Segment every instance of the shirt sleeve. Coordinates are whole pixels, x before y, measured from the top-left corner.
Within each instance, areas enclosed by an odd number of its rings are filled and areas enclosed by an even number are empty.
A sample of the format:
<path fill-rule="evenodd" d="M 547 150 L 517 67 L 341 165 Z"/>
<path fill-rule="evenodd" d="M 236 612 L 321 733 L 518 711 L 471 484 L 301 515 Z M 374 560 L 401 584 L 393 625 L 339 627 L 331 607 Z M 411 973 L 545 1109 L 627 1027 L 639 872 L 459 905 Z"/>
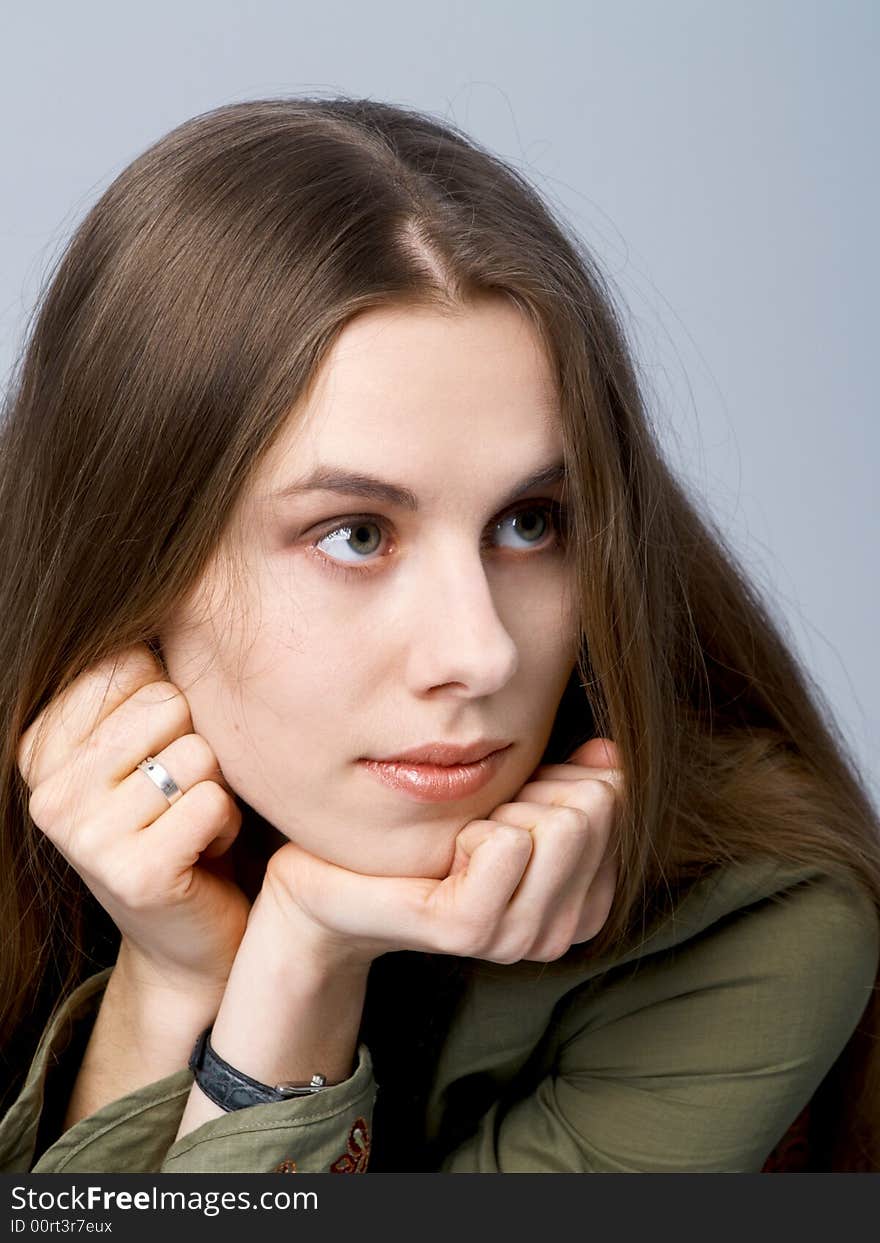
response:
<path fill-rule="evenodd" d="M 871 895 L 824 877 L 726 917 L 690 941 L 591 982 L 570 994 L 560 1019 L 559 1041 L 552 1068 L 528 1091 L 496 1101 L 480 1121 L 475 1132 L 442 1158 L 442 1172 L 759 1172 L 770 1152 L 803 1108 L 854 1031 L 871 995 L 880 956 L 880 927 Z"/>
<path fill-rule="evenodd" d="M 64 1056 L 85 1046 L 110 974 L 110 967 L 84 981 L 60 1006 L 43 1034 L 20 1093 L 0 1122 L 0 1172 L 66 1173 L 315 1172 L 366 1172 L 376 1088 L 367 1046 L 359 1045 L 357 1067 L 350 1078 L 313 1095 L 237 1110 L 208 1121 L 175 1142 L 175 1138 L 193 1082 L 193 1074 L 187 1067 L 109 1103 L 76 1123 L 42 1150 L 37 1145 L 48 1116 L 61 1118 L 81 1059 Z"/>
<path fill-rule="evenodd" d="M 38 1153 L 63 1123 L 63 1115 L 73 1084 L 76 1050 L 84 1051 L 110 972 L 108 967 L 84 981 L 58 1006 L 42 1035 L 18 1096 L 7 1109 L 0 1121 L 0 1172 L 29 1172 Z"/>

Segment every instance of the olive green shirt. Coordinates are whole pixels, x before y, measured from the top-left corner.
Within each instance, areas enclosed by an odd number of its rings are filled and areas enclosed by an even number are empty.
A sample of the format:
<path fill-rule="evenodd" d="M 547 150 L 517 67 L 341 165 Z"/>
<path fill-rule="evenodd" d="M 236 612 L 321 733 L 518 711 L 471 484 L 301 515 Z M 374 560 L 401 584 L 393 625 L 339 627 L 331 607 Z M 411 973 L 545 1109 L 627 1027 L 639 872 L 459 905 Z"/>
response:
<path fill-rule="evenodd" d="M 432 1166 L 439 1172 L 756 1172 L 810 1098 L 855 1029 L 871 995 L 880 956 L 880 926 L 874 902 L 863 889 L 833 880 L 818 869 L 758 862 L 718 869 L 695 884 L 671 915 L 660 917 L 614 959 L 573 952 L 551 964 L 465 962 L 466 981 L 439 1050 L 425 1103 L 423 1137 L 428 1144 L 445 1134 L 456 1138 Z M 231 1111 L 174 1140 L 194 1078 L 187 1067 L 101 1107 L 38 1152 L 35 1148 L 42 1112 L 65 1102 L 47 1099 L 47 1075 L 74 1039 L 84 1049 L 111 967 L 86 979 L 66 1000 L 44 1032 L 21 1091 L 0 1122 L 0 1172 L 362 1172 L 368 1168 L 377 1088 L 369 1049 L 361 1043 L 352 1077 L 313 1095 Z M 72 1084 L 61 1081 L 55 1093 L 67 1095 Z"/>

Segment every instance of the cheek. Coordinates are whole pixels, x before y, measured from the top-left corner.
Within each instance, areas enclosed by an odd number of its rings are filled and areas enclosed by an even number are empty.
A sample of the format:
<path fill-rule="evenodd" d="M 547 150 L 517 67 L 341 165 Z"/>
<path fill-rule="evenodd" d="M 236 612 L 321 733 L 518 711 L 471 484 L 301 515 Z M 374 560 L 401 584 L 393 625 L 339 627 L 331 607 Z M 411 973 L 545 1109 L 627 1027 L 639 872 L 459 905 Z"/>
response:
<path fill-rule="evenodd" d="M 574 608 L 557 592 L 546 592 L 543 598 L 537 599 L 527 614 L 520 609 L 516 622 L 515 640 L 523 661 L 528 663 L 538 677 L 553 686 L 561 669 L 569 670 L 577 657 L 579 642 L 579 629 Z"/>
<path fill-rule="evenodd" d="M 570 679 L 577 666 L 579 635 L 577 629 L 561 625 L 558 610 L 555 614 L 547 616 L 544 627 L 536 627 L 534 632 L 542 635 L 542 642 L 520 647 L 525 666 L 521 683 L 521 701 L 525 719 L 538 732 L 550 728 L 556 716 Z"/>

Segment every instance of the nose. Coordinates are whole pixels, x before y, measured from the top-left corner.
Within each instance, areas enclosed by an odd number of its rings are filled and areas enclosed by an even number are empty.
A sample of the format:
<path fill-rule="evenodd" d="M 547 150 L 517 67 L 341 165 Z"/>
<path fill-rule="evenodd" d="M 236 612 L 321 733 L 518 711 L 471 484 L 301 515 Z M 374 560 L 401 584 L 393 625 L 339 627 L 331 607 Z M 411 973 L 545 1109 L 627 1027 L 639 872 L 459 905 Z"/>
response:
<path fill-rule="evenodd" d="M 511 679 L 519 664 L 518 648 L 498 613 L 480 554 L 471 548 L 464 552 L 460 543 L 454 541 L 444 550 L 434 544 L 431 553 L 413 579 L 412 627 L 408 634 L 409 682 L 416 693 L 424 693 L 439 687 L 454 686 L 469 697 L 481 697 L 496 693 Z"/>

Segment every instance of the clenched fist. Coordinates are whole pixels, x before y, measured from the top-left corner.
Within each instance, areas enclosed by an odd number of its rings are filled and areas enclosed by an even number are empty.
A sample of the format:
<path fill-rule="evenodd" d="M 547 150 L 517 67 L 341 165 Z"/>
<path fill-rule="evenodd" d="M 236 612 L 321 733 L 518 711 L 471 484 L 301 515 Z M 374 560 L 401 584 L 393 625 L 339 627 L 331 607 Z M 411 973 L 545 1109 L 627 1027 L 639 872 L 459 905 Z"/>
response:
<path fill-rule="evenodd" d="M 17 752 L 17 764 L 30 790 L 30 817 L 71 864 L 123 934 L 120 956 L 142 981 L 182 988 L 219 989 L 224 985 L 246 926 L 251 903 L 234 881 L 228 859 L 223 857 L 240 832 L 241 814 L 206 739 L 193 732 L 189 707 L 183 692 L 165 679 L 161 666 L 145 644 L 139 644 L 88 669 L 48 705 L 22 735 Z M 137 766 L 149 754 L 166 767 L 183 793 L 173 804 Z"/>

